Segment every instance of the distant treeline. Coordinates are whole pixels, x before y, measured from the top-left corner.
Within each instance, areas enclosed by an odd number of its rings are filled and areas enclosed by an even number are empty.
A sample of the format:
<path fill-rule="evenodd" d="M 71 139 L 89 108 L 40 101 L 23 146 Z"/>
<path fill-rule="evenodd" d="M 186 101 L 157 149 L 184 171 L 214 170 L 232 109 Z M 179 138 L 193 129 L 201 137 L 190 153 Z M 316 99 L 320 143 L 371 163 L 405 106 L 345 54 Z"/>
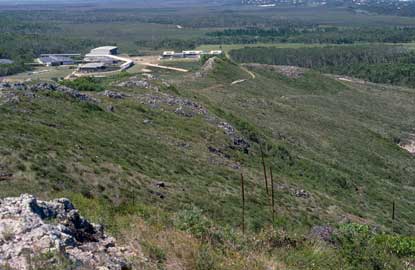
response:
<path fill-rule="evenodd" d="M 350 45 L 346 46 L 330 46 L 310 48 L 267 48 L 263 47 L 247 48 L 236 50 L 230 52 L 231 57 L 236 61 L 246 63 L 258 63 L 276 65 L 286 65 L 303 67 L 316 69 L 323 72 L 353 76 L 378 83 L 388 83 L 415 87 L 415 52 L 406 49 L 400 46 L 388 46 L 384 45 L 370 46 L 361 46 Z"/>
<path fill-rule="evenodd" d="M 16 13 L 9 12 L 5 14 L 10 17 L 17 18 L 24 21 L 37 22 L 44 22 L 53 21 L 59 23 L 75 23 L 79 24 L 88 23 L 135 23 L 139 22 L 146 23 L 152 23 L 170 25 L 180 25 L 189 28 L 193 28 L 238 27 L 242 28 L 247 27 L 275 27 L 288 24 L 305 25 L 305 23 L 299 20 L 296 21 L 262 16 L 262 14 L 243 14 L 239 12 L 230 10 L 216 10 L 213 12 L 209 12 L 203 9 L 199 10 L 186 11 L 179 8 L 170 10 L 142 9 L 132 9 L 124 8 L 122 9 L 100 9 L 84 10 L 80 12 L 76 10 L 64 10 L 42 11 L 37 10 L 29 11 L 20 11 Z"/>
<path fill-rule="evenodd" d="M 349 28 L 329 27 L 313 26 L 301 27 L 288 25 L 280 27 L 269 29 L 254 28 L 234 29 L 227 29 L 223 31 L 210 32 L 206 36 L 214 37 L 222 43 L 241 43 L 241 41 L 246 43 L 265 42 L 281 42 L 304 43 L 313 43 L 346 44 L 350 44 L 358 42 L 374 42 L 403 43 L 410 42 L 415 40 L 415 27 L 395 27 L 373 28 Z"/>
<path fill-rule="evenodd" d="M 61 32 L 59 35 L 53 32 L 55 28 L 42 24 L 34 24 L 22 23 L 16 18 L 0 17 L 0 58 L 11 59 L 15 63 L 8 65 L 0 65 L 0 76 L 10 75 L 30 69 L 29 63 L 33 62 L 33 59 L 43 53 L 61 53 L 84 52 L 89 48 L 95 47 L 98 43 L 90 40 L 78 39 L 64 36 Z"/>
<path fill-rule="evenodd" d="M 138 47 L 144 47 L 156 50 L 164 49 L 168 48 L 178 50 L 195 48 L 200 45 L 207 44 L 245 44 L 268 43 L 295 43 L 318 44 L 342 44 L 367 43 L 407 43 L 415 41 L 415 27 L 396 27 L 374 28 L 351 28 L 329 27 L 322 27 L 314 25 L 303 26 L 286 24 L 277 28 L 266 29 L 254 27 L 233 29 L 226 29 L 222 31 L 209 32 L 203 37 L 191 39 L 178 39 L 140 40 L 135 42 Z"/>
<path fill-rule="evenodd" d="M 246 44 L 269 43 L 294 43 L 317 44 L 343 44 L 366 43 L 407 43 L 415 41 L 415 27 L 358 28 L 323 27 L 312 25 L 306 26 L 292 25 L 288 25 L 277 27 L 279 28 L 264 29 L 255 27 L 234 29 L 227 29 L 222 31 L 208 32 L 205 36 L 191 39 L 168 39 L 140 40 L 135 42 L 136 47 L 142 47 L 149 48 L 154 50 L 167 49 L 181 50 L 186 49 L 192 49 L 204 44 Z"/>
<path fill-rule="evenodd" d="M 415 3 L 408 1 L 390 1 L 378 2 L 372 0 L 365 4 L 355 7 L 356 10 L 364 10 L 373 13 L 388 15 L 402 16 L 409 17 L 415 17 Z"/>

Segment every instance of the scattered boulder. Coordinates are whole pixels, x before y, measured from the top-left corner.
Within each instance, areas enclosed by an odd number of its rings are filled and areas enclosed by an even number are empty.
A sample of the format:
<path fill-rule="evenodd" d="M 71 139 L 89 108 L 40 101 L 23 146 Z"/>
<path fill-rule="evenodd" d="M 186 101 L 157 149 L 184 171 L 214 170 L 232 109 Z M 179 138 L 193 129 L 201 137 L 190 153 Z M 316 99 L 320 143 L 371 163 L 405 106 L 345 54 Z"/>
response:
<path fill-rule="evenodd" d="M 142 76 L 145 77 L 150 80 L 154 80 L 155 78 L 156 77 L 152 74 L 148 73 L 143 73 Z"/>
<path fill-rule="evenodd" d="M 219 128 L 223 129 L 226 134 L 232 139 L 233 143 L 233 144 L 231 148 L 237 148 L 242 150 L 246 153 L 250 152 L 249 151 L 250 146 L 249 142 L 240 136 L 238 134 L 233 126 L 226 122 L 220 122 L 218 125 Z"/>
<path fill-rule="evenodd" d="M 155 187 L 161 188 L 165 188 L 166 186 L 166 184 L 164 182 L 160 181 L 155 184 L 157 186 Z"/>
<path fill-rule="evenodd" d="M 0 172 L 0 181 L 10 180 L 13 176 L 13 175 L 12 173 L 8 173 Z"/>
<path fill-rule="evenodd" d="M 296 197 L 303 198 L 308 198 L 310 197 L 310 193 L 302 189 L 298 190 L 295 190 L 295 193 L 294 193 Z"/>
<path fill-rule="evenodd" d="M 221 150 L 211 146 L 208 146 L 208 148 L 209 152 L 225 158 L 228 159 L 230 159 L 230 155 L 225 153 Z"/>
<path fill-rule="evenodd" d="M 24 194 L 19 197 L 7 198 L 0 200 L 0 266 L 7 265 L 12 269 L 21 270 L 31 269 L 30 261 L 26 258 L 50 252 L 57 252 L 81 268 L 117 270 L 130 269 L 125 257 L 130 255 L 127 250 L 116 246 L 114 239 L 104 234 L 102 226 L 91 223 L 82 217 L 69 200 L 64 198 L 51 201 L 39 201 L 33 195 Z"/>
<path fill-rule="evenodd" d="M 108 107 L 107 105 L 107 111 L 110 112 L 115 112 L 115 109 L 113 105 L 109 105 Z"/>
<path fill-rule="evenodd" d="M 162 192 L 150 190 L 149 192 L 154 195 L 161 199 L 164 199 L 165 197 L 165 196 Z"/>

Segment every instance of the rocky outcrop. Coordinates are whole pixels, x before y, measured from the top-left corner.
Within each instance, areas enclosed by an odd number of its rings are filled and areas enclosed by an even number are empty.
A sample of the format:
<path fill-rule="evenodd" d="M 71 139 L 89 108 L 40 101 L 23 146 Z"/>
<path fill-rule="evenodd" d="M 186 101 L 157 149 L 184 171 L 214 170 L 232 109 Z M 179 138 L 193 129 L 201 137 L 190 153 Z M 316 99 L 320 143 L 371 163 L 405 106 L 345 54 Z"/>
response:
<path fill-rule="evenodd" d="M 191 118 L 198 115 L 203 117 L 206 121 L 217 126 L 219 128 L 223 130 L 225 134 L 229 137 L 232 142 L 231 147 L 232 148 L 241 150 L 247 153 L 249 152 L 250 144 L 232 125 L 228 123 L 223 121 L 216 116 L 210 113 L 204 106 L 189 99 L 163 93 L 152 94 L 148 93 L 137 96 L 140 103 L 148 105 L 151 109 L 161 109 L 171 111 L 178 115 Z"/>
<path fill-rule="evenodd" d="M 215 57 L 208 58 L 201 68 L 200 71 L 195 74 L 196 77 L 205 77 L 209 75 L 215 68 L 217 63 L 222 60 L 219 58 L 215 56 Z"/>
<path fill-rule="evenodd" d="M 49 202 L 37 200 L 34 196 L 25 194 L 19 197 L 0 199 L 0 269 L 6 265 L 12 269 L 24 270 L 33 268 L 32 261 L 43 254 L 47 253 L 57 254 L 63 257 L 76 267 L 70 269 L 98 269 L 117 270 L 130 269 L 125 257 L 130 255 L 127 250 L 117 247 L 113 238 L 104 234 L 103 227 L 89 222 L 81 216 L 68 199 L 57 199 Z"/>
<path fill-rule="evenodd" d="M 294 79 L 298 78 L 303 77 L 306 71 L 306 69 L 301 67 L 293 66 L 274 65 L 260 64 L 253 63 L 251 64 L 244 64 L 245 67 L 255 68 L 267 70 L 269 71 L 278 73 L 289 78 L 294 78 Z"/>
<path fill-rule="evenodd" d="M 97 104 L 98 100 L 86 94 L 80 92 L 71 88 L 54 83 L 46 82 L 39 83 L 31 85 L 28 85 L 24 83 L 9 83 L 0 83 L 0 94 L 9 100 L 5 102 L 13 102 L 18 103 L 18 93 L 23 93 L 23 95 L 30 95 L 33 99 L 35 96 L 34 94 L 40 91 L 59 92 L 69 96 L 77 100 Z"/>
<path fill-rule="evenodd" d="M 127 96 L 123 93 L 109 90 L 105 90 L 107 91 L 104 91 L 103 95 L 109 97 L 107 98 L 116 99 L 123 99 Z"/>
<path fill-rule="evenodd" d="M 153 86 L 150 82 L 145 79 L 139 79 L 139 78 L 135 76 L 133 77 L 132 77 L 127 80 L 117 84 L 116 86 L 120 87 L 133 88 L 142 88 L 149 89 L 157 91 L 160 89 L 156 86 Z"/>

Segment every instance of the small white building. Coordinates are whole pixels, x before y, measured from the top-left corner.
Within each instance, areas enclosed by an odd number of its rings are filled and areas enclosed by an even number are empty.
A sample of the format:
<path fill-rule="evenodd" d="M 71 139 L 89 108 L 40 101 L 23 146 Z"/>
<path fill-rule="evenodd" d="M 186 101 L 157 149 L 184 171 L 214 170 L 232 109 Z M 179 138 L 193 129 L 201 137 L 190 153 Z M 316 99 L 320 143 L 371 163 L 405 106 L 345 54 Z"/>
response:
<path fill-rule="evenodd" d="M 221 50 L 213 50 L 209 52 L 209 55 L 219 55 L 223 54 L 223 51 Z"/>
<path fill-rule="evenodd" d="M 189 50 L 187 51 L 182 51 L 181 53 L 177 53 L 173 51 L 164 51 L 160 57 L 160 59 L 164 59 L 183 58 L 194 58 L 198 59 L 199 58 L 203 55 L 211 55 L 213 56 L 218 55 L 222 55 L 223 53 L 223 51 L 219 50 L 205 51 L 193 50 Z"/>
<path fill-rule="evenodd" d="M 182 52 L 185 58 L 200 58 L 200 57 L 203 53 L 203 51 L 184 51 Z"/>

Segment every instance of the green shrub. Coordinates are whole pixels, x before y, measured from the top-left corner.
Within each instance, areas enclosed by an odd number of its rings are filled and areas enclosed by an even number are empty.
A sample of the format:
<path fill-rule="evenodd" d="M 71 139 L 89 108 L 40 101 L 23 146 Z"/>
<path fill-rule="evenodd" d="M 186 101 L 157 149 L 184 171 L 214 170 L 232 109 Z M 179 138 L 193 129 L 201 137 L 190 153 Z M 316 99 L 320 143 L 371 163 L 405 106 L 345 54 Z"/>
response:
<path fill-rule="evenodd" d="M 70 81 L 63 81 L 62 84 L 71 88 L 75 89 L 79 91 L 97 91 L 95 92 L 103 91 L 104 89 L 103 85 L 101 84 L 99 79 L 91 77 L 83 77 Z"/>
<path fill-rule="evenodd" d="M 391 249 L 384 245 L 381 241 L 377 241 L 378 234 L 372 230 L 368 225 L 363 225 L 351 223 L 340 225 L 335 237 L 338 245 L 341 256 L 347 265 L 349 265 L 351 269 L 372 269 L 379 270 L 388 269 L 392 270 L 399 269 L 404 269 L 402 263 L 391 251 Z"/>
<path fill-rule="evenodd" d="M 174 224 L 180 230 L 188 232 L 200 238 L 205 238 L 208 234 L 209 229 L 212 225 L 210 221 L 204 216 L 202 210 L 194 206 L 190 209 L 178 212 L 175 219 Z"/>
<path fill-rule="evenodd" d="M 387 250 L 401 257 L 411 257 L 415 258 L 415 238 L 413 237 L 407 237 L 395 235 L 389 235 L 383 234 L 375 237 L 375 243 L 380 246 L 384 246 Z"/>
<path fill-rule="evenodd" d="M 165 262 L 166 260 L 166 255 L 164 251 L 164 250 L 150 242 L 145 241 L 141 243 L 143 244 L 142 245 L 149 257 L 151 259 L 159 264 L 161 264 Z"/>
<path fill-rule="evenodd" d="M 198 255 L 196 261 L 196 270 L 213 270 L 220 269 L 217 262 L 218 260 L 217 256 L 214 253 L 208 246 L 204 245 L 199 249 Z"/>

